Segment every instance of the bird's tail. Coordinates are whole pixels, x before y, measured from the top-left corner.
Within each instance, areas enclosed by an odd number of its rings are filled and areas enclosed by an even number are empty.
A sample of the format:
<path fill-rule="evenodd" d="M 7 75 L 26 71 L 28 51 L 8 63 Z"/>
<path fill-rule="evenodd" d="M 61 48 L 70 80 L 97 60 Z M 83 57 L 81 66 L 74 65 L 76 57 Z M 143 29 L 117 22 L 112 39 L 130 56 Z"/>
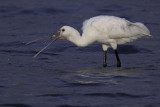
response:
<path fill-rule="evenodd" d="M 151 35 L 149 29 L 142 23 L 138 22 L 134 24 L 139 28 L 140 28 L 140 30 L 141 34 L 147 37 L 152 38 L 154 36 Z"/>
<path fill-rule="evenodd" d="M 153 36 L 149 34 L 142 34 L 148 38 L 153 38 Z"/>

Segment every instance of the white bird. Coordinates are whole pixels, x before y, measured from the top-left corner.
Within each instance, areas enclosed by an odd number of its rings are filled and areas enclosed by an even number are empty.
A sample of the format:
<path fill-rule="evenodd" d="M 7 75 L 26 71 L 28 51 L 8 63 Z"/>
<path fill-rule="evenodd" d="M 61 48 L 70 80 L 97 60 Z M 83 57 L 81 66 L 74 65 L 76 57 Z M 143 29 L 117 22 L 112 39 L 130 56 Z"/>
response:
<path fill-rule="evenodd" d="M 132 41 L 142 37 L 151 37 L 150 32 L 144 24 L 138 22 L 134 23 L 131 22 L 123 18 L 121 18 L 113 16 L 96 16 L 84 21 L 83 24 L 82 30 L 83 32 L 81 37 L 80 33 L 77 30 L 72 27 L 68 26 L 64 26 L 59 29 L 55 34 L 59 34 L 59 36 L 57 37 L 52 41 L 44 48 L 40 51 L 33 57 L 35 57 L 47 47 L 55 41 L 59 39 L 62 39 L 67 40 L 71 42 L 80 47 L 84 47 L 95 42 L 101 43 L 102 44 L 102 48 L 104 52 L 104 56 L 103 65 L 105 67 L 107 66 L 106 57 L 107 59 L 106 53 L 108 48 L 111 47 L 115 52 L 116 57 L 117 61 L 117 67 L 121 67 L 121 63 L 117 50 L 117 45 L 123 44 L 128 42 L 132 42 Z"/>

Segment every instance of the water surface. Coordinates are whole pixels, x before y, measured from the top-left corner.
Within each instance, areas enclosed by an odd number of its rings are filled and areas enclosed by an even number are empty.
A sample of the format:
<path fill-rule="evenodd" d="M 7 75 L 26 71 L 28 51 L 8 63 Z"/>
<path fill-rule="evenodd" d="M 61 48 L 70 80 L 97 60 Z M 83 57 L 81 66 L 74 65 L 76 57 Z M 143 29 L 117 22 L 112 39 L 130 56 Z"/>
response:
<path fill-rule="evenodd" d="M 160 105 L 160 59 L 159 55 L 160 53 L 160 36 L 159 38 L 160 18 L 159 12 L 160 2 L 157 0 L 142 0 L 140 1 L 136 0 L 132 1 L 122 0 L 98 0 L 100 1 L 92 0 L 93 1 L 87 0 L 84 1 L 80 0 L 73 0 L 69 1 L 63 0 L 59 1 L 51 0 L 37 0 L 39 1 L 31 0 L 16 0 L 12 1 L 6 0 L 1 0 L 0 3 L 0 77 L 0 106 L 5 107 L 51 107 L 55 106 L 62 107 L 88 107 L 92 106 L 95 107 L 159 107 Z M 67 41 L 58 41 L 52 45 L 39 55 L 36 59 L 32 58 L 38 51 L 48 43 L 48 39 L 38 43 L 26 46 L 25 44 L 29 41 L 54 32 L 64 25 L 69 25 L 74 27 L 81 32 L 81 27 L 84 20 L 97 15 L 112 15 L 125 18 L 133 22 L 142 22 L 151 30 L 151 34 L 155 37 L 151 39 L 143 38 L 134 42 L 123 45 L 118 47 L 118 50 L 122 64 L 121 68 L 116 68 L 116 61 L 114 53 L 112 49 L 109 49 L 108 54 L 108 67 L 103 69 L 102 65 L 103 53 L 101 48 L 101 44 L 95 43 L 85 48 L 80 48 Z"/>

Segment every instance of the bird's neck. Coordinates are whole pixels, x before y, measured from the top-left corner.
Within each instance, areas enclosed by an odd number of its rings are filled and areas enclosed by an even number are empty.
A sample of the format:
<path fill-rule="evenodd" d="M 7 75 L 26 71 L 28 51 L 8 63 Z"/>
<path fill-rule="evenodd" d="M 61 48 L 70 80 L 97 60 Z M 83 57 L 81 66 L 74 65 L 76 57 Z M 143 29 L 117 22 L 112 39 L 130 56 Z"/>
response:
<path fill-rule="evenodd" d="M 95 41 L 93 41 L 89 38 L 87 37 L 89 36 L 83 35 L 81 36 L 79 32 L 77 30 L 74 32 L 72 32 L 72 37 L 71 35 L 69 40 L 76 45 L 80 47 L 84 47 L 89 45 L 90 44 L 94 42 Z"/>

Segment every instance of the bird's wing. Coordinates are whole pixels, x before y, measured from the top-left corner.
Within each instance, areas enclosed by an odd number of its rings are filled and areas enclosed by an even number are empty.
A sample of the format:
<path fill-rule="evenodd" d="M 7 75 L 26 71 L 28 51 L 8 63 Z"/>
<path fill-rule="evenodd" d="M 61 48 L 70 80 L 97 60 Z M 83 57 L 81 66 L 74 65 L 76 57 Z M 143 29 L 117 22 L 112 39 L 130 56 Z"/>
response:
<path fill-rule="evenodd" d="M 121 18 L 113 16 L 97 16 L 92 18 L 91 18 L 85 21 L 84 21 L 82 29 L 84 34 L 87 33 L 85 34 L 89 33 L 89 31 L 93 33 L 97 33 L 97 34 L 105 36 L 106 35 L 111 39 L 129 38 L 132 37 L 138 37 L 146 35 L 150 36 L 150 32 L 149 31 L 145 25 L 141 23 L 133 23 L 123 18 Z"/>
<path fill-rule="evenodd" d="M 134 25 L 134 24 L 124 19 L 116 17 L 105 17 L 98 19 L 98 18 L 94 20 L 91 23 L 90 21 L 90 26 L 94 27 L 95 29 L 103 35 L 108 35 L 109 37 L 109 38 L 113 39 L 124 38 L 129 36 L 130 31 L 130 27 Z"/>

